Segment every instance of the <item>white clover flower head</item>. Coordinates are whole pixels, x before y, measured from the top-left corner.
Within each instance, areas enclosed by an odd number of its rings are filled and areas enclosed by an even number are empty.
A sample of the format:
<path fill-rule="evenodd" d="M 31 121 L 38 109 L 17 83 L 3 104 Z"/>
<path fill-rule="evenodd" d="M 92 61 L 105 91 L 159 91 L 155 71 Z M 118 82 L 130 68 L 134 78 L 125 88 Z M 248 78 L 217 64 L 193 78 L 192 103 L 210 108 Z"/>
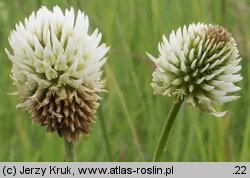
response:
<path fill-rule="evenodd" d="M 179 28 L 176 32 L 172 31 L 168 40 L 164 35 L 163 38 L 163 42 L 159 43 L 158 47 L 160 54 L 158 58 L 153 57 L 152 55 L 148 54 L 149 58 L 154 62 L 156 67 L 153 73 L 153 78 L 152 85 L 155 94 L 169 95 L 173 95 L 177 97 L 177 99 L 184 100 L 203 111 L 208 112 L 218 117 L 224 116 L 226 112 L 217 112 L 214 107 L 215 105 L 220 104 L 238 99 L 240 96 L 228 95 L 230 93 L 240 90 L 240 88 L 234 84 L 242 80 L 241 74 L 236 74 L 241 70 L 239 53 L 235 41 L 227 30 L 217 25 L 197 23 L 199 24 L 192 24 L 187 27 Z"/>
<path fill-rule="evenodd" d="M 88 18 L 84 13 L 79 10 L 76 16 L 73 8 L 66 9 L 64 14 L 59 7 L 55 6 L 51 12 L 46 7 L 42 7 L 35 13 L 33 12 L 29 18 L 26 18 L 24 24 L 20 22 L 12 32 L 9 38 L 9 42 L 13 51 L 12 55 L 6 48 L 6 52 L 13 64 L 12 73 L 12 78 L 17 88 L 16 94 L 20 96 L 20 103 L 18 106 L 26 109 L 32 114 L 32 120 L 46 126 L 49 132 L 57 131 L 60 136 L 62 136 L 70 142 L 78 139 L 81 132 L 88 136 L 90 129 L 90 125 L 94 120 L 94 114 L 99 105 L 98 102 L 99 96 L 96 94 L 102 91 L 105 83 L 101 78 L 102 73 L 101 68 L 107 60 L 105 56 L 109 49 L 105 44 L 99 45 L 102 36 L 97 29 L 90 35 L 88 34 L 89 22 Z"/>

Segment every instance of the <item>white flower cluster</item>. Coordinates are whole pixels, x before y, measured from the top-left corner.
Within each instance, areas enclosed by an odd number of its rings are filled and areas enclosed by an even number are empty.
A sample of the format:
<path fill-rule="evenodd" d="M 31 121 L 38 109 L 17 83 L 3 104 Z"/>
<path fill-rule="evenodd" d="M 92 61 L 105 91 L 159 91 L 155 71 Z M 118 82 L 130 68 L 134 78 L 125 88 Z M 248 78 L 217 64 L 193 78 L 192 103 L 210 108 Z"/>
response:
<path fill-rule="evenodd" d="M 192 24 L 187 27 L 179 28 L 176 32 L 172 31 L 168 40 L 164 35 L 163 38 L 163 42 L 159 43 L 158 47 L 160 54 L 158 58 L 153 57 L 152 55 L 148 54 L 149 58 L 155 63 L 156 67 L 153 76 L 152 86 L 156 94 L 169 95 L 174 95 L 179 99 L 185 100 L 186 102 L 194 105 L 203 111 L 211 113 L 219 117 L 223 116 L 227 112 L 216 112 L 213 106 L 217 103 L 221 104 L 240 98 L 237 96 L 227 94 L 240 90 L 241 89 L 234 84 L 242 80 L 241 75 L 236 73 L 242 68 L 239 64 L 241 60 L 235 41 L 227 31 L 227 30 L 219 26 L 197 23 L 199 24 Z"/>
<path fill-rule="evenodd" d="M 76 131 L 75 127 L 86 127 L 86 123 L 82 123 L 81 119 L 79 122 L 74 120 L 76 113 L 78 113 L 79 117 L 84 118 L 82 115 L 87 115 L 92 116 L 97 106 L 96 102 L 98 98 L 94 93 L 102 91 L 105 83 L 101 78 L 102 73 L 101 68 L 107 60 L 105 56 L 109 49 L 105 44 L 99 45 L 102 36 L 97 29 L 90 35 L 88 34 L 89 24 L 89 19 L 80 9 L 76 15 L 73 8 L 66 10 L 64 14 L 57 5 L 51 12 L 46 7 L 42 7 L 35 13 L 33 12 L 31 16 L 25 20 L 24 24 L 20 22 L 11 33 L 9 40 L 10 45 L 13 50 L 12 55 L 7 49 L 6 52 L 13 64 L 12 77 L 17 88 L 17 93 L 20 97 L 21 102 L 19 106 L 26 108 L 36 117 L 42 125 L 49 125 L 48 131 L 61 131 L 66 128 L 71 128 L 72 135 Z M 65 111 L 65 102 L 70 103 L 66 106 L 70 106 L 69 111 L 72 121 L 71 123 L 66 119 L 62 121 L 58 118 L 64 118 L 69 117 L 68 111 Z M 55 107 L 49 105 L 54 102 Z M 87 122 L 92 118 L 85 118 Z M 52 107 L 50 110 L 46 107 Z M 56 107 L 62 108 L 56 110 Z M 78 112 L 76 108 L 80 108 Z"/>

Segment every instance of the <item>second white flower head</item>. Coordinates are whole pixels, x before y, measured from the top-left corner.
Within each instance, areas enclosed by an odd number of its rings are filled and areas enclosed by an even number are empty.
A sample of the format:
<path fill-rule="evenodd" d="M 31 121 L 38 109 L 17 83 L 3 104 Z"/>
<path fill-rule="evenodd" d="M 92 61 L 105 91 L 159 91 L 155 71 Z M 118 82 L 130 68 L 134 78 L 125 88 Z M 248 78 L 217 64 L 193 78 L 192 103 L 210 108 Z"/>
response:
<path fill-rule="evenodd" d="M 241 75 L 236 73 L 241 69 L 240 63 L 241 59 L 235 41 L 227 31 L 227 30 L 219 26 L 202 24 L 201 23 L 188 25 L 188 29 L 185 25 L 182 30 L 180 27 L 175 34 L 174 30 L 170 35 L 169 40 L 163 35 L 163 41 L 158 47 L 160 54 L 158 58 L 153 57 L 152 55 L 148 54 L 149 58 L 155 63 L 156 67 L 153 73 L 153 79 L 152 86 L 156 94 L 169 95 L 174 95 L 179 99 L 183 99 L 188 103 L 190 103 L 202 110 L 213 114 L 218 117 L 223 116 L 226 112 L 217 112 L 214 108 L 214 104 L 228 102 L 240 97 L 229 95 L 227 94 L 241 89 L 234 84 L 242 79 Z"/>

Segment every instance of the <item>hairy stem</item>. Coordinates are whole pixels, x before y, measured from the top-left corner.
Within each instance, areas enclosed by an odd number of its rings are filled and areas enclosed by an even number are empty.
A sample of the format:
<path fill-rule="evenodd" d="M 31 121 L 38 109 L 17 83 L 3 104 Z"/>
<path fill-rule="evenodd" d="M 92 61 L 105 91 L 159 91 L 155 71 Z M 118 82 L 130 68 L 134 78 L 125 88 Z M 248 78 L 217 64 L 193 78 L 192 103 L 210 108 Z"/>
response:
<path fill-rule="evenodd" d="M 74 144 L 72 140 L 72 142 L 68 142 L 65 138 L 64 140 L 65 154 L 65 161 L 68 162 L 74 162 L 76 161 L 74 149 Z"/>

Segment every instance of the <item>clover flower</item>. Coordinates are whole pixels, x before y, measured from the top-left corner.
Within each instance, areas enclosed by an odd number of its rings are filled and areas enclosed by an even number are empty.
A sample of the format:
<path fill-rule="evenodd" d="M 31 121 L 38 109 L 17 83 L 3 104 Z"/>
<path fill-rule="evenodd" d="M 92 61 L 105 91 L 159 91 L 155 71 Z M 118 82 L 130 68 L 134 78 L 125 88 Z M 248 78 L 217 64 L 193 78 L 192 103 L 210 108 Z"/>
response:
<path fill-rule="evenodd" d="M 176 32 L 172 31 L 168 40 L 164 35 L 163 38 L 163 42 L 159 43 L 158 47 L 160 54 L 158 58 L 153 57 L 152 55 L 148 54 L 149 58 L 155 63 L 156 67 L 153 73 L 153 78 L 152 85 L 155 94 L 172 95 L 193 105 L 203 111 L 211 113 L 219 118 L 227 112 L 217 112 L 214 107 L 215 105 L 236 100 L 240 96 L 229 95 L 229 93 L 238 91 L 241 88 L 234 84 L 242 80 L 241 74 L 237 74 L 241 68 L 240 64 L 241 59 L 235 41 L 227 30 L 217 25 L 205 24 L 199 23 L 197 24 L 192 24 L 187 27 L 179 28 Z"/>
<path fill-rule="evenodd" d="M 42 7 L 35 13 L 33 12 L 29 18 L 26 18 L 24 24 L 20 22 L 12 32 L 9 38 L 9 42 L 13 51 L 12 55 L 6 48 L 6 52 L 13 64 L 12 73 L 12 78 L 17 88 L 16 94 L 20 96 L 20 103 L 17 107 L 23 107 L 31 114 L 32 120 L 46 126 L 48 132 L 57 131 L 59 135 L 69 142 L 77 140 L 82 132 L 87 136 L 90 131 L 90 125 L 94 120 L 94 114 L 99 105 L 98 101 L 100 98 L 97 94 L 102 91 L 106 81 L 101 79 L 102 71 L 100 70 L 106 61 L 105 56 L 109 49 L 105 44 L 99 45 L 101 39 L 101 35 L 97 29 L 90 35 L 88 34 L 89 22 L 88 18 L 84 13 L 79 10 L 76 16 L 73 8 L 66 9 L 64 14 L 59 7 L 55 6 L 51 12 L 46 7 Z"/>

